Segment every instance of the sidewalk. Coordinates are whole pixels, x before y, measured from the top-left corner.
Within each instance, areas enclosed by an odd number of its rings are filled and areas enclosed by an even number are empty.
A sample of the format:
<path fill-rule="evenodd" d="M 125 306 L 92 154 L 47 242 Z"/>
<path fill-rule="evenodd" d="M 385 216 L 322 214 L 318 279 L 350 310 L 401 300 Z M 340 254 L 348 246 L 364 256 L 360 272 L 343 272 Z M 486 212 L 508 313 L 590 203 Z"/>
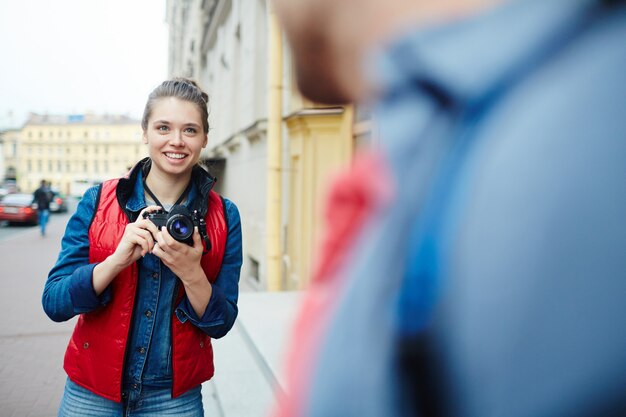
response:
<path fill-rule="evenodd" d="M 238 319 L 233 329 L 225 338 L 213 341 L 216 372 L 214 378 L 203 385 L 205 416 L 244 417 L 266 417 L 274 399 L 274 388 L 281 390 L 284 388 L 282 367 L 284 363 L 284 351 L 300 296 L 299 292 L 288 292 L 276 293 L 246 292 L 240 294 Z"/>

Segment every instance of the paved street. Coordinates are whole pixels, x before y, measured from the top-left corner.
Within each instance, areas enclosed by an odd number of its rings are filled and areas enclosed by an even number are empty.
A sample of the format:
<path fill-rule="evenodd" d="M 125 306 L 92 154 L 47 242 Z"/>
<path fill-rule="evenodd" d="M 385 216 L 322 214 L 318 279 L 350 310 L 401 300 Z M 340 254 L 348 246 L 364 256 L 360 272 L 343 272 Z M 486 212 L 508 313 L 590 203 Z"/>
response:
<path fill-rule="evenodd" d="M 74 322 L 57 324 L 49 320 L 42 310 L 40 298 L 48 271 L 54 263 L 60 246 L 60 237 L 63 232 L 67 216 L 63 215 L 55 216 L 50 219 L 48 238 L 41 238 L 37 227 L 19 227 L 16 232 L 0 241 L 0 265 L 2 265 L 2 277 L 0 281 L 0 317 L 4 317 L 0 325 L 0 389 L 1 415 L 9 417 L 52 416 L 56 414 L 65 379 L 64 373 L 61 367 L 64 351 Z"/>
<path fill-rule="evenodd" d="M 65 380 L 62 364 L 64 351 L 73 326 L 73 320 L 66 323 L 55 323 L 49 320 L 42 311 L 40 298 L 48 271 L 55 262 L 68 215 L 52 215 L 47 238 L 40 238 L 38 228 L 20 228 L 9 234 L 0 234 L 0 264 L 2 268 L 0 283 L 0 315 L 3 319 L 0 325 L 0 416 L 5 417 L 33 417 L 56 416 Z M 234 328 L 225 338 L 214 341 L 216 377 L 203 385 L 205 416 L 244 417 L 266 417 L 268 408 L 273 401 L 275 384 L 280 381 L 282 357 L 286 334 L 297 306 L 298 293 L 265 293 L 247 292 L 242 288 L 239 318 Z"/>

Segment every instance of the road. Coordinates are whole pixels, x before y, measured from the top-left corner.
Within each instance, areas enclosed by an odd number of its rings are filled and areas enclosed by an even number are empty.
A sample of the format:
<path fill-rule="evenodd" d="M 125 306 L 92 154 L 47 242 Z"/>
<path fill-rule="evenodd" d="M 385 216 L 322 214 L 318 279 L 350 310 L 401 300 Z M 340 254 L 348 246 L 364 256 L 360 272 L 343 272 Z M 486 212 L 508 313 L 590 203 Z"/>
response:
<path fill-rule="evenodd" d="M 63 354 L 74 322 L 54 323 L 46 317 L 42 309 L 40 299 L 48 271 L 55 262 L 60 246 L 60 242 L 69 214 L 56 214 L 51 217 L 46 238 L 40 237 L 38 227 L 22 227 L 4 226 L 0 228 L 0 264 L 2 268 L 0 283 L 0 333 L 0 413 L 3 417 L 46 416 L 56 415 L 64 384 L 65 376 L 62 367 Z"/>

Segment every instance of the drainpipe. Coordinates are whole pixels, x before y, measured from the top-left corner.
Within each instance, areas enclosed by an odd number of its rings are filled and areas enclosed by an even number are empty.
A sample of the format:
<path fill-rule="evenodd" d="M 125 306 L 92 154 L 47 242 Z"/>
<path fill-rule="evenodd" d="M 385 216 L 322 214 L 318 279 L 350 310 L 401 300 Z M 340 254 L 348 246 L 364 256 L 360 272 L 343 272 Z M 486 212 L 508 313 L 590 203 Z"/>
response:
<path fill-rule="evenodd" d="M 267 264 L 267 282 L 269 291 L 278 291 L 283 289 L 281 273 L 281 247 L 280 243 L 281 235 L 282 186 L 281 179 L 282 168 L 281 164 L 282 128 L 282 75 L 283 64 L 282 35 L 278 20 L 270 2 L 268 3 L 269 43 L 269 91 L 267 141 L 267 165 L 266 228 L 267 244 L 266 248 Z"/>

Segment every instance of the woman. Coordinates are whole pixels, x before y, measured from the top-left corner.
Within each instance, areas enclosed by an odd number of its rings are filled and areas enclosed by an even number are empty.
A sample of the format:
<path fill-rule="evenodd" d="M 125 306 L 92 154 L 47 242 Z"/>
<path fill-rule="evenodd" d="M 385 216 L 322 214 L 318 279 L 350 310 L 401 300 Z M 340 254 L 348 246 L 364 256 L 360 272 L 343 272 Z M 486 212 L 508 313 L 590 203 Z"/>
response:
<path fill-rule="evenodd" d="M 210 339 L 224 336 L 231 329 L 237 314 L 238 281 L 241 264 L 241 231 L 239 215 L 235 205 L 211 191 L 215 179 L 197 165 L 201 151 L 207 144 L 208 122 L 207 97 L 194 82 L 184 79 L 172 79 L 164 82 L 150 94 L 142 117 L 143 141 L 148 147 L 149 157 L 141 161 L 123 178 L 107 181 L 86 191 L 67 227 L 58 259 L 48 276 L 43 295 L 44 310 L 52 320 L 61 322 L 80 314 L 65 355 L 64 367 L 68 377 L 58 416 L 203 416 L 200 384 L 213 376 L 213 354 Z M 189 211 L 183 217 L 194 227 L 193 236 L 186 241 L 175 239 L 177 228 L 158 227 L 156 217 L 167 218 L 159 209 L 170 210 L 184 205 Z"/>

